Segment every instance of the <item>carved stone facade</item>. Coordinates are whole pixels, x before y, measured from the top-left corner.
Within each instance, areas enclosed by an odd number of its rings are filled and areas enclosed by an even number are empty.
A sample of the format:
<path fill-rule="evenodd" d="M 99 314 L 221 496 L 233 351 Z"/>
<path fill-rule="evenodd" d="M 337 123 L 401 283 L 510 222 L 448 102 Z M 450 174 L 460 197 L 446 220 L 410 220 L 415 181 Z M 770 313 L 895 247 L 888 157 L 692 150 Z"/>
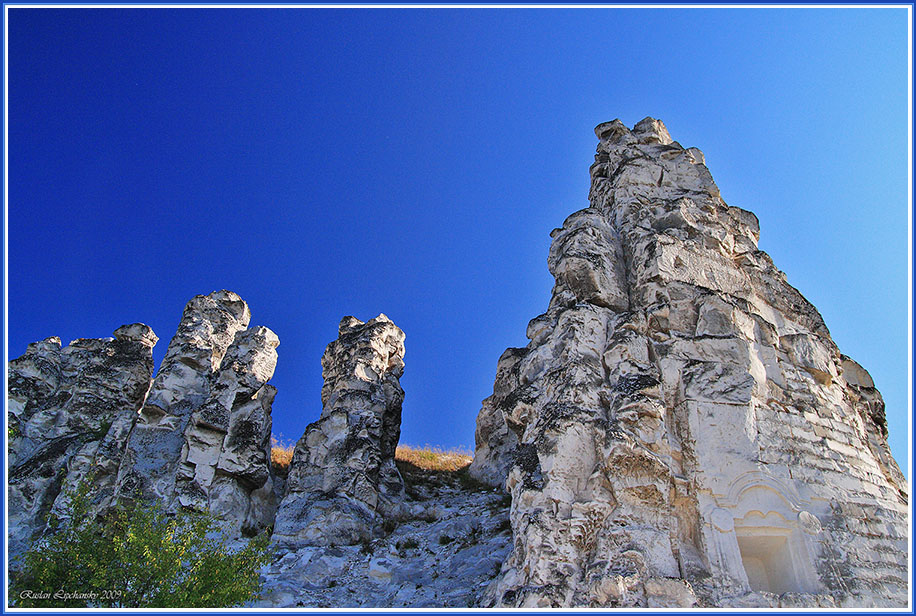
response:
<path fill-rule="evenodd" d="M 907 483 L 887 449 L 883 402 L 866 371 L 837 350 L 817 310 L 794 289 L 758 245 L 759 229 L 755 215 L 724 203 L 699 151 L 674 142 L 661 122 L 647 117 L 631 130 L 618 121 L 598 125 L 599 147 L 591 173 L 590 207 L 571 215 L 552 235 L 548 264 L 556 282 L 547 312 L 529 323 L 527 348 L 509 350 L 500 358 L 493 395 L 485 401 L 478 420 L 475 477 L 507 488 L 512 497 L 513 551 L 487 595 L 487 605 L 515 607 L 709 607 L 904 606 L 907 600 Z"/>

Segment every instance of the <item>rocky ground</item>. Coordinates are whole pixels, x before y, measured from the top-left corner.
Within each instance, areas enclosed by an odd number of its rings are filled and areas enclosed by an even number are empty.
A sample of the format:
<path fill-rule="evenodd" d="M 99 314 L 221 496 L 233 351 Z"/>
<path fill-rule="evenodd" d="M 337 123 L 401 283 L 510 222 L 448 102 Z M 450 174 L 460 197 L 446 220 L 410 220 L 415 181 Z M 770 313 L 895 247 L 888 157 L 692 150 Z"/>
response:
<path fill-rule="evenodd" d="M 359 545 L 311 546 L 289 551 L 279 550 L 277 559 L 263 570 L 264 588 L 260 599 L 251 605 L 257 607 L 471 607 L 477 605 L 484 591 L 497 574 L 511 547 L 508 496 L 502 491 L 477 482 L 468 475 L 466 468 L 456 471 L 429 471 L 399 460 L 398 468 L 404 479 L 410 516 L 399 521 L 389 520 L 383 530 L 385 535 Z"/>

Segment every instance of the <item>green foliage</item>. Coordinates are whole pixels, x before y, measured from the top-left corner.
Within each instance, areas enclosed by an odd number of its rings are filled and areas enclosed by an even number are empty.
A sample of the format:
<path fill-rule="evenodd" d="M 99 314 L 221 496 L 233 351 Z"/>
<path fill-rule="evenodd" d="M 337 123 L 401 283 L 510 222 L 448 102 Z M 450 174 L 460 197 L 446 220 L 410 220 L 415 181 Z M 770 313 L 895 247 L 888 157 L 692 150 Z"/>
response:
<path fill-rule="evenodd" d="M 17 421 L 15 422 L 8 419 L 8 440 L 11 441 L 19 436 L 20 436 L 20 429 Z"/>
<path fill-rule="evenodd" d="M 271 559 L 267 533 L 250 540 L 243 549 L 232 550 L 216 522 L 209 515 L 183 511 L 171 516 L 165 514 L 158 505 L 143 503 L 115 508 L 103 521 L 90 514 L 88 484 L 84 483 L 70 497 L 69 509 L 63 517 L 50 516 L 48 532 L 19 560 L 16 572 L 11 571 L 10 599 L 15 607 L 157 607 L 224 607 L 237 606 L 256 597 L 260 590 L 259 569 Z"/>

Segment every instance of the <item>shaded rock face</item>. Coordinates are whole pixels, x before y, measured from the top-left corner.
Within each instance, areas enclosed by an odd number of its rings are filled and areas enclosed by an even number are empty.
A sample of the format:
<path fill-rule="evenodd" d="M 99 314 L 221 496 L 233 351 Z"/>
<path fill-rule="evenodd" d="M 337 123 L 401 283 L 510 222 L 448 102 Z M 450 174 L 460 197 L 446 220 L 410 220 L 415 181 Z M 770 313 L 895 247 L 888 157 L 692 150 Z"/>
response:
<path fill-rule="evenodd" d="M 401 506 L 404 484 L 393 459 L 400 434 L 401 406 L 405 394 L 398 381 L 404 369 L 404 333 L 383 314 L 365 323 L 349 316 L 340 322 L 338 339 L 328 345 L 321 360 L 324 383 L 321 396 L 323 408 L 320 418 L 308 426 L 295 448 L 286 485 L 287 490 L 277 515 L 274 537 L 278 542 L 305 545 L 341 545 L 354 544 L 372 537 L 385 517 L 397 516 Z"/>
<path fill-rule="evenodd" d="M 75 487 L 91 468 L 96 486 L 94 506 L 103 507 L 110 501 L 124 439 L 150 387 L 153 368 L 152 349 L 158 338 L 147 325 L 135 324 L 121 327 L 109 339 L 77 339 L 62 349 L 59 337 L 53 337 L 29 345 L 25 354 L 9 363 L 8 413 L 9 429 L 9 550 L 14 558 L 44 529 L 47 514 L 55 507 L 59 509 L 66 505 L 68 488 Z"/>
<path fill-rule="evenodd" d="M 499 360 L 494 394 L 485 401 L 478 420 L 474 476 L 510 491 L 514 549 L 482 601 L 485 606 L 534 607 L 703 607 L 906 606 L 907 596 L 907 485 L 887 446 L 883 402 L 866 370 L 837 350 L 819 313 L 757 247 L 759 228 L 755 215 L 724 203 L 699 151 L 674 142 L 661 122 L 647 117 L 631 130 L 616 120 L 596 127 L 600 142 L 591 174 L 590 207 L 573 214 L 552 235 L 548 265 L 556 280 L 547 312 L 529 323 L 527 348 L 508 350 Z"/>
<path fill-rule="evenodd" d="M 272 523 L 276 508 L 270 469 L 271 404 L 277 391 L 267 383 L 276 368 L 278 337 L 266 327 L 247 328 L 250 320 L 248 305 L 235 293 L 218 290 L 206 296 L 200 295 L 190 300 L 146 400 L 129 434 L 117 478 L 116 498 L 163 502 L 167 510 L 183 507 L 210 511 L 226 523 L 229 529 L 252 535 Z"/>
<path fill-rule="evenodd" d="M 527 349 L 509 348 L 503 353 L 498 362 L 493 395 L 484 400 L 482 408 L 478 416 L 475 431 L 475 456 L 468 471 L 475 479 L 494 486 L 502 486 L 514 459 L 518 444 L 517 433 L 509 428 L 506 418 L 517 408 L 530 408 L 538 392 L 533 388 L 522 387 L 519 378 L 519 364 L 527 353 Z"/>
<path fill-rule="evenodd" d="M 346 607 L 403 608 L 472 607 L 477 605 L 488 584 L 499 570 L 511 547 L 506 497 L 503 491 L 467 481 L 462 472 L 425 472 L 401 461 L 400 466 L 405 483 L 405 509 L 395 524 L 392 520 L 378 537 L 362 541 L 360 545 L 309 546 L 301 545 L 277 551 L 273 562 L 262 570 L 264 584 L 262 594 L 252 607 L 283 607 L 342 608 Z"/>

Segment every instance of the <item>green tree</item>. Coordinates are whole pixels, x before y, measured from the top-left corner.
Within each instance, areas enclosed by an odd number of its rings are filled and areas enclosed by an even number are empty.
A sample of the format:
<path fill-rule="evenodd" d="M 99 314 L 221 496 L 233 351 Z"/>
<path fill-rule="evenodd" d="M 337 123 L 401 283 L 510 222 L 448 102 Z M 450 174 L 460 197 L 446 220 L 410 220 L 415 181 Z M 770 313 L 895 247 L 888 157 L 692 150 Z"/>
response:
<path fill-rule="evenodd" d="M 15 607 L 226 607 L 237 606 L 257 597 L 261 587 L 259 569 L 271 559 L 267 532 L 249 540 L 244 548 L 233 550 L 227 544 L 227 538 L 211 515 L 186 511 L 167 516 L 158 505 L 142 503 L 116 507 L 100 521 L 89 512 L 89 487 L 84 482 L 71 494 L 68 510 L 60 516 L 50 515 L 49 530 L 20 559 L 15 571 L 11 571 L 10 600 Z"/>

